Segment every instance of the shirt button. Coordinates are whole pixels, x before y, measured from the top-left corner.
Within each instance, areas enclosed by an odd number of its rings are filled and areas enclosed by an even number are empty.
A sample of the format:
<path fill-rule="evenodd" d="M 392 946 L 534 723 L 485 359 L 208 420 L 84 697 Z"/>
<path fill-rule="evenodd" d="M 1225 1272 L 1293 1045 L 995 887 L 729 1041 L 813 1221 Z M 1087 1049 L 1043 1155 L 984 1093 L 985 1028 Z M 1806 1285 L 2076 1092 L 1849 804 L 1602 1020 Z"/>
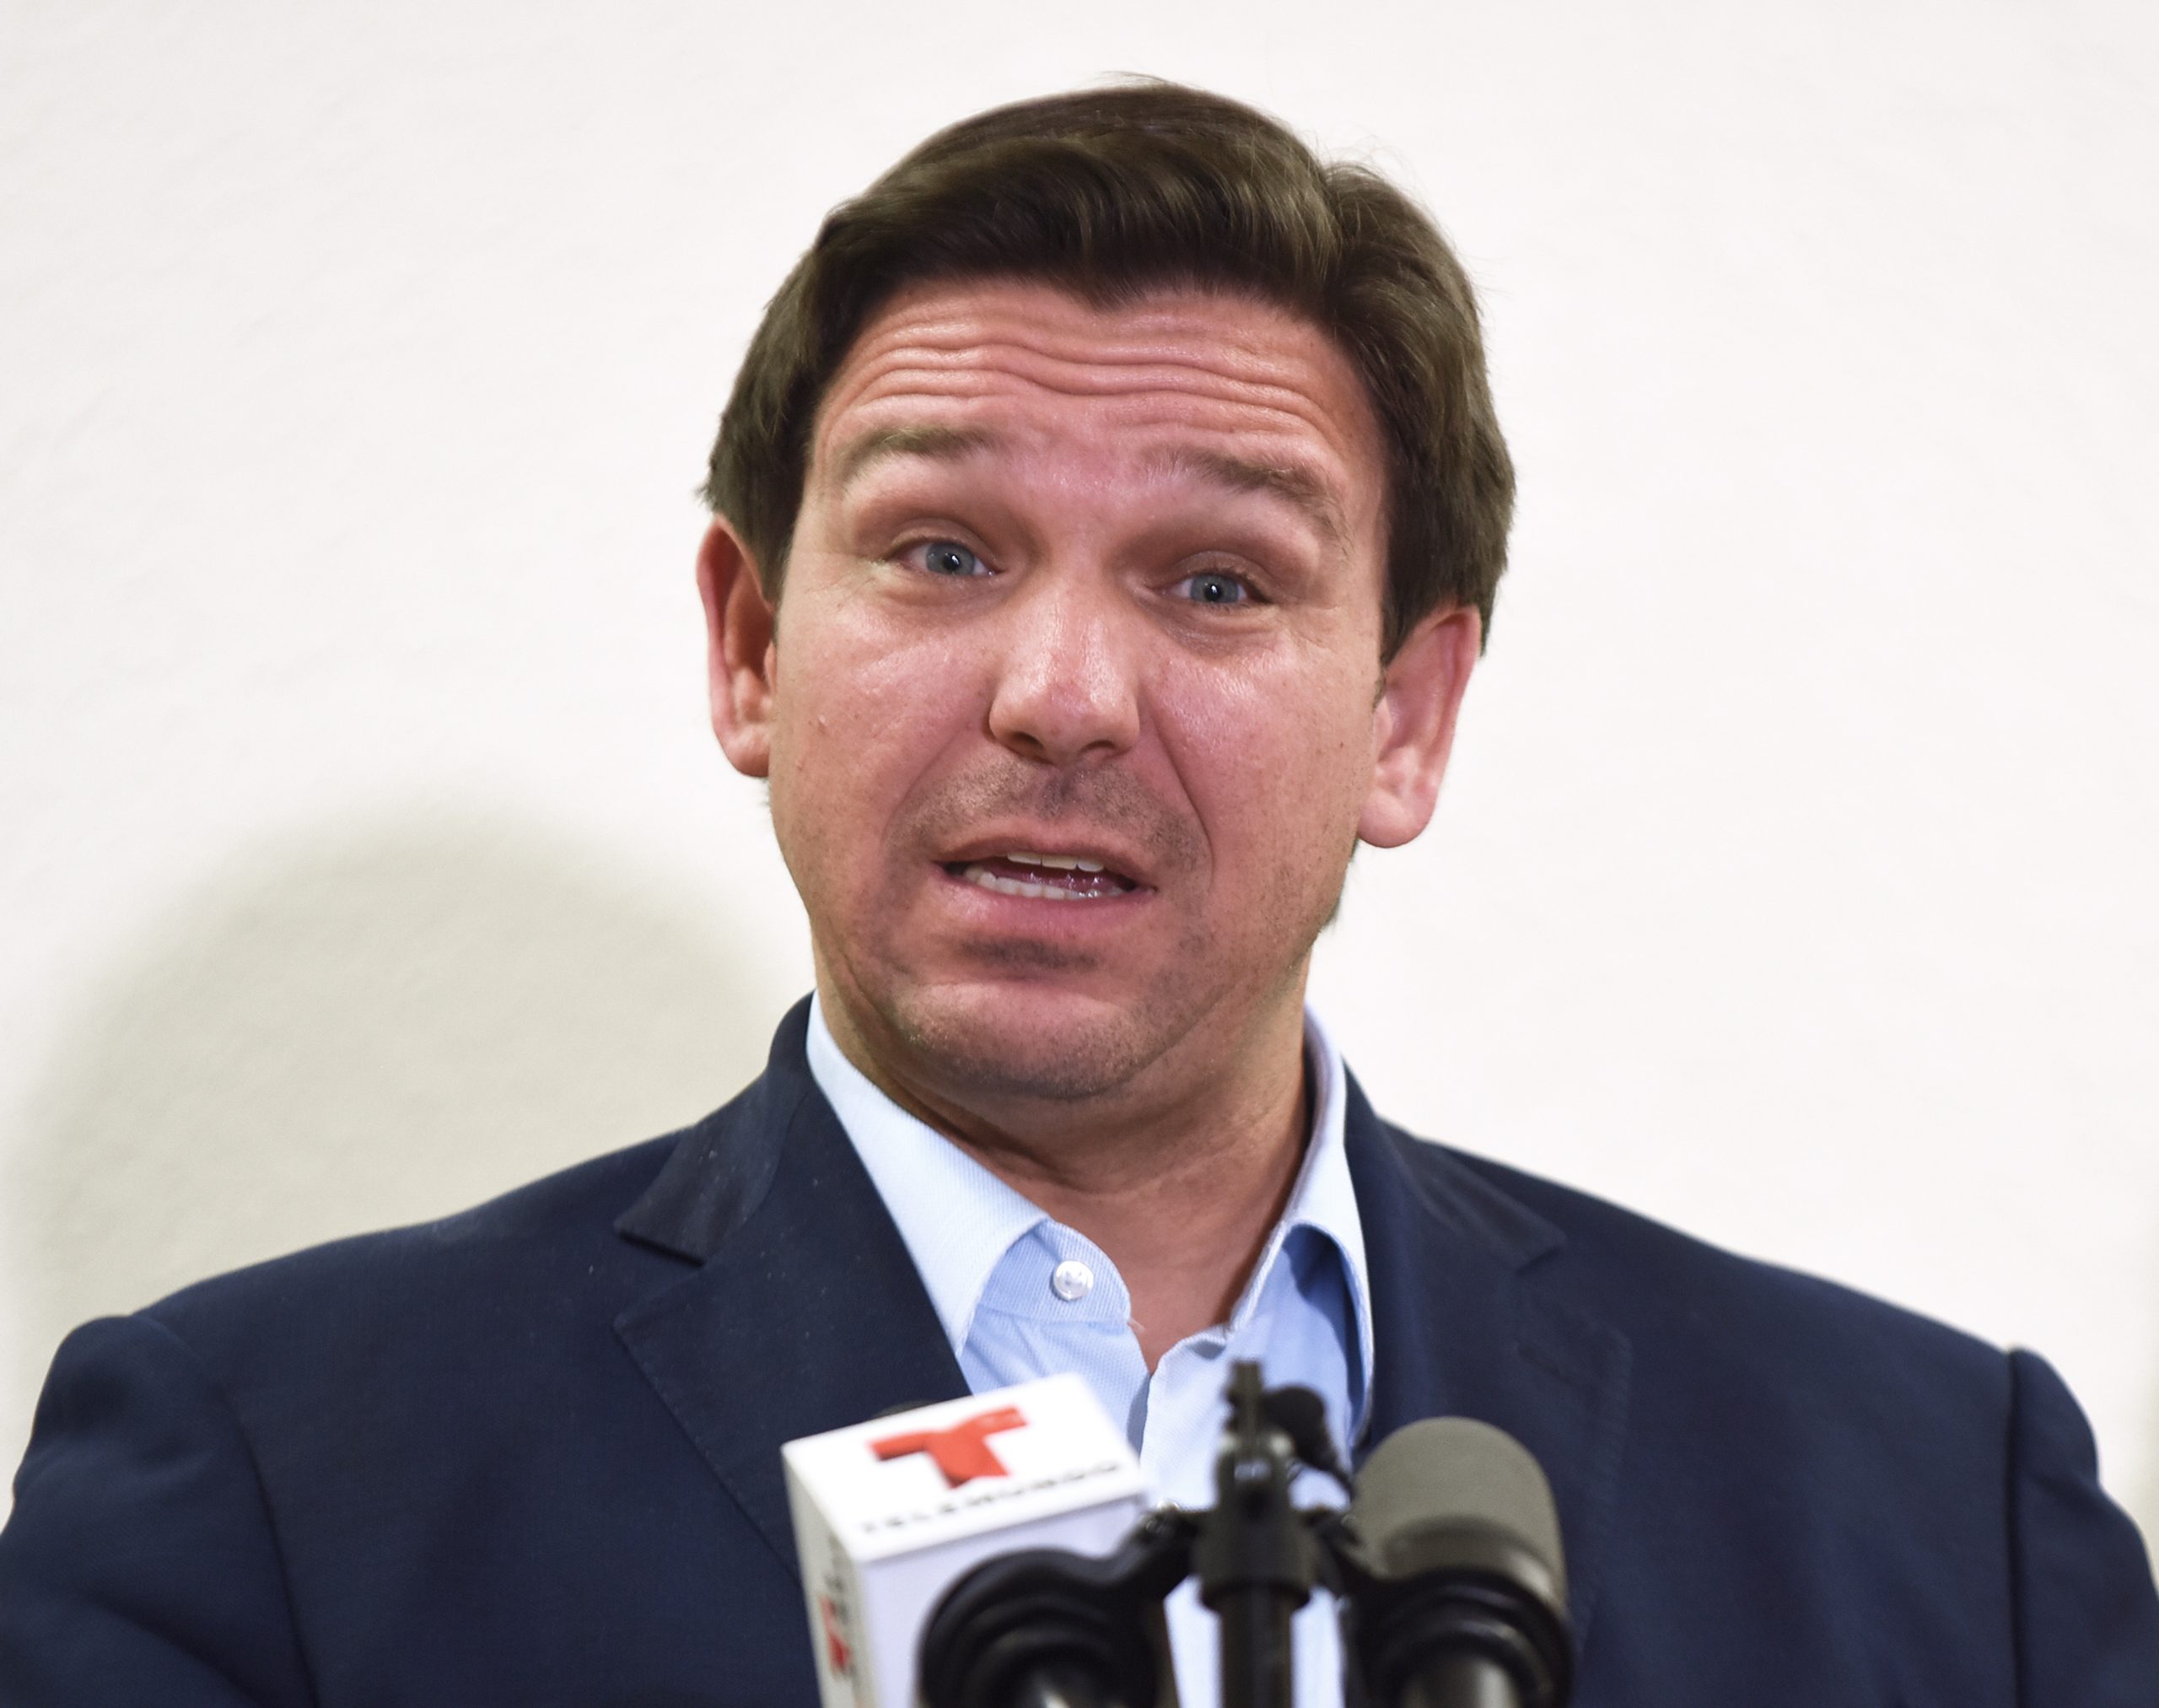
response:
<path fill-rule="evenodd" d="M 1091 1269 L 1084 1263 L 1075 1260 L 1066 1260 L 1057 1265 L 1051 1278 L 1052 1289 L 1059 1298 L 1068 1302 L 1075 1302 L 1085 1298 L 1095 1285 Z"/>

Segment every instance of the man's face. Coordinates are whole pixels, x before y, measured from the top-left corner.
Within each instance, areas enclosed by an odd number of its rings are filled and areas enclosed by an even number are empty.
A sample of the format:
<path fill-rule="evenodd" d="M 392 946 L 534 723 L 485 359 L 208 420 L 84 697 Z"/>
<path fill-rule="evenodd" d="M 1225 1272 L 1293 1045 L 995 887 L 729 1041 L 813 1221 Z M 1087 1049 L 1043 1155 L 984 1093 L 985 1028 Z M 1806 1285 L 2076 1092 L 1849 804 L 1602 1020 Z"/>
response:
<path fill-rule="evenodd" d="M 809 914 L 825 999 L 888 1070 L 940 1101 L 969 1095 L 1085 1098 L 1230 1066 L 1263 1035 L 1295 1024 L 1311 942 L 1334 907 L 1355 838 L 1406 839 L 1376 795 L 1403 716 L 1382 683 L 1383 472 L 1378 428 L 1353 368 L 1315 327 L 1278 308 L 1215 294 L 1177 291 L 1106 311 L 1044 285 L 998 282 L 918 289 L 869 324 L 834 379 L 816 424 L 810 469 L 756 714 L 719 717 L 732 758 L 769 777 L 774 828 Z M 1465 676 L 1476 633 L 1472 615 L 1448 668 Z"/>

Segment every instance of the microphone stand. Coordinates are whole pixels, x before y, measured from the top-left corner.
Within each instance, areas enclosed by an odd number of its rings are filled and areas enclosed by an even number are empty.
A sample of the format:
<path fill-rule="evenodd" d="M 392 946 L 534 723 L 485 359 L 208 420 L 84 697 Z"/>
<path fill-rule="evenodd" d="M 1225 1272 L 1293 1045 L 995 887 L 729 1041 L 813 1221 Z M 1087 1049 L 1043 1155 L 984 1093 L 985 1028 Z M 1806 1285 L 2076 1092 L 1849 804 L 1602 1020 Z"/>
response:
<path fill-rule="evenodd" d="M 1295 1442 L 1268 1414 L 1258 1364 L 1242 1360 L 1235 1365 L 1226 1393 L 1232 1416 L 1215 1463 L 1215 1506 L 1200 1517 L 1193 1555 L 1202 1603 L 1218 1615 L 1223 1708 L 1293 1708 L 1292 1619 L 1322 1575 L 1322 1552 L 1308 1521 L 1290 1504 L 1289 1486 L 1295 1468 Z"/>

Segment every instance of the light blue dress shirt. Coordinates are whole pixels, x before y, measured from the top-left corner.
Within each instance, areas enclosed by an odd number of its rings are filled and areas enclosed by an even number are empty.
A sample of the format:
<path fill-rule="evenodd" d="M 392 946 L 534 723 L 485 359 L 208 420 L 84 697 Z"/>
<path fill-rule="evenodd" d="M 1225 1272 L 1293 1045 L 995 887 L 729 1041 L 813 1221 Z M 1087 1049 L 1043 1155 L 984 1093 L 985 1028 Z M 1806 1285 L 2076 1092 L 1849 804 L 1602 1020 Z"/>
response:
<path fill-rule="evenodd" d="M 807 1041 L 808 1063 L 901 1232 L 972 1391 L 981 1392 L 1061 1371 L 1080 1374 L 1129 1435 L 1156 1499 L 1198 1508 L 1213 1504 L 1212 1464 L 1226 1417 L 1222 1394 L 1233 1360 L 1258 1359 L 1270 1386 L 1297 1382 L 1318 1393 L 1344 1456 L 1365 1425 L 1374 1352 L 1364 1243 L 1343 1144 L 1344 1071 L 1338 1051 L 1307 1009 L 1305 1055 L 1314 1081 L 1312 1136 L 1286 1207 L 1227 1320 L 1176 1343 L 1149 1373 L 1131 1324 L 1129 1293 L 1110 1259 L 1086 1237 L 1058 1222 L 943 1136 L 898 1107 L 844 1056 L 813 1001 Z M 1217 1630 L 1189 1581 L 1170 1598 L 1167 1617 L 1183 1708 L 1214 1708 L 1219 1699 Z M 1331 1598 L 1320 1591 L 1294 1622 L 1299 1708 L 1333 1708 L 1341 1702 L 1338 1635 Z M 1294 1491 L 1300 1504 L 1339 1501 L 1333 1484 L 1306 1472 Z"/>

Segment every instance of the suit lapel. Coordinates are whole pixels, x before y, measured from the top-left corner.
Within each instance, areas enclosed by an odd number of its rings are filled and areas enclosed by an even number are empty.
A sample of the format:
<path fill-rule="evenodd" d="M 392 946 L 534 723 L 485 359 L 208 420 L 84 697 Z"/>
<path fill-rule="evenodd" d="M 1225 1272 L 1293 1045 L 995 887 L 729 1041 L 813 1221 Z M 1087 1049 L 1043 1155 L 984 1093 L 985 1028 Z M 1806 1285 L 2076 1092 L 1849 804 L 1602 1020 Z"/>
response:
<path fill-rule="evenodd" d="M 806 1000 L 782 1021 L 766 1073 L 732 1103 L 684 1134 L 652 1188 L 616 1224 L 623 1235 L 700 1265 L 617 1320 L 615 1332 L 715 1474 L 790 1570 L 797 1568 L 780 1454 L 783 1441 L 860 1421 L 891 1408 L 964 1396 L 967 1386 L 903 1243 L 859 1158 L 806 1068 Z"/>
<path fill-rule="evenodd" d="M 806 1001 L 783 1021 L 766 1073 L 736 1100 L 684 1134 L 654 1184 L 616 1224 L 623 1236 L 674 1254 L 696 1268 L 616 1320 L 616 1334 L 711 1468 L 790 1571 L 796 1564 L 779 1451 L 783 1441 L 859 1421 L 895 1407 L 963 1397 L 967 1387 L 897 1230 L 806 1066 Z M 1535 1454 L 1551 1483 L 1561 1518 L 1577 1642 L 1591 1614 L 1624 1429 L 1629 1344 L 1611 1325 L 1546 1293 L 1537 1272 L 1558 1255 L 1564 1237 L 1451 1154 L 1384 1125 L 1351 1080 L 1344 1135 L 1366 1249 L 1376 1345 L 1370 1422 L 1358 1454 L 1407 1422 L 1438 1414 L 1470 1415 L 1508 1431 Z"/>
<path fill-rule="evenodd" d="M 1581 1642 L 1593 1610 L 1623 1435 L 1630 1350 L 1626 1336 L 1592 1315 L 1548 1296 L 1537 1271 L 1553 1262 L 1564 1238 L 1555 1227 L 1498 1189 L 1458 1158 L 1382 1124 L 1352 1080 L 1345 1136 L 1370 1270 L 1376 1349 L 1371 1420 L 1359 1453 L 1409 1421 L 1436 1415 L 1471 1415 L 1506 1431 L 1534 1453 L 1551 1484 L 1561 1521 L 1575 1641 Z"/>

